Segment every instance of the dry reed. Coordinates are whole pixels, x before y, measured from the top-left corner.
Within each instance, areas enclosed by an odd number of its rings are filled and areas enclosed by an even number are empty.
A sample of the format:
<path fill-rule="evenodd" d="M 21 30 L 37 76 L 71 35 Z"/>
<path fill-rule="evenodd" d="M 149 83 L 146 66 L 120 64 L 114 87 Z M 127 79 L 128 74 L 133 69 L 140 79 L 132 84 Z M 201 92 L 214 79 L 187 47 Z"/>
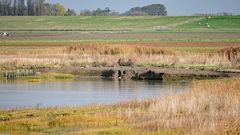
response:
<path fill-rule="evenodd" d="M 180 51 L 175 50 L 171 48 L 162 48 L 155 46 L 132 45 L 124 44 L 96 44 L 94 45 L 77 45 L 66 47 L 45 48 L 20 49 L 11 49 L 5 50 L 0 52 L 0 63 L 1 67 L 9 67 L 9 65 L 17 67 L 25 65 L 59 65 L 57 66 L 70 65 L 72 66 L 77 65 L 90 65 L 93 63 L 103 63 L 102 66 L 118 66 L 119 59 L 126 59 L 131 60 L 134 64 L 138 66 L 147 65 L 182 65 L 191 64 L 214 65 L 218 67 L 238 67 L 239 63 L 233 63 L 231 59 L 220 53 L 199 53 Z"/>
<path fill-rule="evenodd" d="M 131 116 L 134 127 L 148 130 L 152 131 L 153 130 L 159 131 L 160 130 L 173 129 L 184 130 L 186 133 L 193 134 L 240 134 L 240 94 L 240 78 L 235 78 L 233 79 L 229 79 L 206 81 L 202 81 L 194 82 L 192 90 L 184 94 L 180 95 L 170 96 L 159 99 L 155 103 L 150 106 L 150 112 L 143 114 L 135 114 Z"/>

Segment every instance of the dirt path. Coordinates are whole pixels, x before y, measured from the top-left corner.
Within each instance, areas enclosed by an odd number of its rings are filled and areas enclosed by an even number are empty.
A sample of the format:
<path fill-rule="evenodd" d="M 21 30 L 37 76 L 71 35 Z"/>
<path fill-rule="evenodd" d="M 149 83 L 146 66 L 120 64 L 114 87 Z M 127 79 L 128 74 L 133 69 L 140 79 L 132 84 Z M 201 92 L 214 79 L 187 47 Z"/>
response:
<path fill-rule="evenodd" d="M 128 43 L 63 43 L 65 44 L 61 43 L 30 43 L 12 44 L 3 44 L 5 43 L 0 44 L 0 47 L 62 47 L 66 46 L 79 44 L 79 45 L 83 44 L 106 45 L 122 45 L 139 46 L 164 47 L 238 47 L 240 46 L 240 42 L 135 42 L 131 43 L 132 42 Z"/>
<path fill-rule="evenodd" d="M 198 21 L 204 19 L 204 17 L 200 17 L 202 18 L 196 18 L 190 19 L 183 21 L 171 24 L 163 26 L 158 26 L 154 27 L 154 29 L 159 30 L 166 30 L 176 28 L 177 26 L 189 23 Z"/>

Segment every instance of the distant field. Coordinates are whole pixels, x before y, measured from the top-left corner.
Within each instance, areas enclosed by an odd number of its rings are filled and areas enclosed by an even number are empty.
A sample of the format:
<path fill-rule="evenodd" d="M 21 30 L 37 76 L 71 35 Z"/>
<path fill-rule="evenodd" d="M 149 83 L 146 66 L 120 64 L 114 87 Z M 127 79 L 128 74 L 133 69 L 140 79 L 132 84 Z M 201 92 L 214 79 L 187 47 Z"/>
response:
<path fill-rule="evenodd" d="M 7 29 L 8 30 L 60 30 L 65 30 L 88 31 L 119 31 L 123 30 L 138 31 L 152 31 L 156 28 L 154 27 L 164 26 L 168 25 L 182 22 L 191 19 L 196 18 L 200 18 L 198 17 L 0 17 L 1 22 L 0 23 L 0 29 L 3 30 Z"/>
<path fill-rule="evenodd" d="M 151 16 L 143 17 L 111 17 L 107 16 L 101 17 L 49 17 L 43 16 L 45 17 L 17 17 L 0 17 L 0 31 L 6 30 L 25 31 L 83 31 L 120 32 L 118 31 L 125 32 L 155 32 L 170 31 L 174 32 L 183 31 L 207 32 L 205 31 L 212 32 L 236 32 L 240 31 L 240 16 L 222 17 L 212 17 L 210 20 L 206 17 L 179 16 L 177 17 L 149 17 Z M 207 23 L 211 26 L 207 27 L 206 23 Z M 201 23 L 201 25 L 198 24 Z"/>
<path fill-rule="evenodd" d="M 154 46 L 163 47 L 182 47 L 184 48 L 189 47 L 191 51 L 193 47 L 197 48 L 202 47 L 215 47 L 213 48 L 240 46 L 240 16 L 218 17 L 211 17 L 211 20 L 207 17 L 180 16 L 174 17 L 152 17 L 148 16 L 142 17 L 112 17 L 108 16 L 94 17 L 57 17 L 59 16 L 51 17 L 42 16 L 38 17 L 30 17 L 26 16 L 22 17 L 10 17 L 0 17 L 0 31 L 9 31 L 10 35 L 9 37 L 0 37 L 0 50 L 4 50 L 4 48 L 9 47 L 25 47 L 53 47 L 73 45 L 106 43 L 109 44 L 123 43 L 131 44 L 143 44 L 147 46 L 154 42 Z M 205 26 L 209 23 L 210 27 Z"/>

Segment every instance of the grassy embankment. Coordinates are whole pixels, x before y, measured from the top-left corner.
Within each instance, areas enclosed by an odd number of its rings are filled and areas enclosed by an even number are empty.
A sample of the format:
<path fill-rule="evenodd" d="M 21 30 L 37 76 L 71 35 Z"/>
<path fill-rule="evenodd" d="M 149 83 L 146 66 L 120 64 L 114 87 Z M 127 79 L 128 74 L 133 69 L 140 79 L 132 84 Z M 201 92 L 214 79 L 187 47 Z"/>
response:
<path fill-rule="evenodd" d="M 181 23 L 190 20 L 197 20 L 202 17 L 181 17 L 183 16 L 177 17 L 108 17 L 102 16 L 104 17 L 1 17 L 0 28 L 2 30 L 25 31 L 103 31 L 101 32 L 108 31 L 122 31 L 145 32 L 150 32 L 156 30 L 159 26 L 163 26 L 166 28 L 165 26 L 172 25 L 177 23 Z"/>
<path fill-rule="evenodd" d="M 210 20 L 206 17 L 179 16 L 173 17 L 152 17 L 148 16 L 142 17 L 118 17 L 104 16 L 102 17 L 0 17 L 1 20 L 0 25 L 0 30 L 25 31 L 104 31 L 119 31 L 142 32 L 149 32 L 164 31 L 177 32 L 181 31 L 198 32 L 239 32 L 240 30 L 239 20 L 240 18 L 239 16 L 219 17 L 212 17 Z M 208 23 L 211 27 L 206 27 Z"/>
<path fill-rule="evenodd" d="M 230 79 L 199 81 L 193 82 L 193 86 L 190 91 L 179 95 L 163 97 L 155 100 L 150 100 L 143 102 L 134 101 L 126 103 L 121 103 L 109 106 L 89 106 L 78 108 L 48 108 L 42 109 L 40 108 L 30 109 L 10 110 L 0 111 L 0 132 L 4 133 L 21 134 L 92 134 L 154 134 L 225 134 L 239 134 L 240 119 L 240 78 L 232 78 Z"/>

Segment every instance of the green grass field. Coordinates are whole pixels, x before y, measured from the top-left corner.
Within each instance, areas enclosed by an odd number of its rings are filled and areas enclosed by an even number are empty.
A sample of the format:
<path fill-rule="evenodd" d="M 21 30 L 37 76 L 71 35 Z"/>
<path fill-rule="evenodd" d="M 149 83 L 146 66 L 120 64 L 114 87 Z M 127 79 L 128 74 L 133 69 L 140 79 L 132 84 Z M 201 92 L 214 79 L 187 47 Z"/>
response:
<path fill-rule="evenodd" d="M 205 18 L 198 21 L 181 25 L 176 28 L 178 28 L 190 31 L 223 31 L 221 32 L 228 31 L 234 31 L 239 32 L 240 30 L 240 16 L 228 16 L 222 17 L 224 16 L 219 16 L 217 17 Z M 206 26 L 209 25 L 209 27 Z"/>
<path fill-rule="evenodd" d="M 123 30 L 144 31 L 152 31 L 154 26 L 163 26 L 167 25 L 184 21 L 190 19 L 195 18 L 197 17 L 1 17 L 0 28 L 0 29 L 19 30 L 65 30 L 88 31 L 116 31 Z"/>
<path fill-rule="evenodd" d="M 142 32 L 148 32 L 169 31 L 176 32 L 180 31 L 213 32 L 240 32 L 240 16 L 220 17 L 212 17 L 210 20 L 206 17 L 179 16 L 177 17 L 152 17 L 148 16 L 144 17 L 111 17 L 107 16 L 101 17 L 49 17 L 43 16 L 45 17 L 17 17 L 0 17 L 0 30 L 14 30 L 21 31 L 19 30 L 28 31 L 119 31 Z M 205 24 L 209 23 L 211 27 L 208 28 Z M 201 25 L 198 24 L 201 23 Z"/>

